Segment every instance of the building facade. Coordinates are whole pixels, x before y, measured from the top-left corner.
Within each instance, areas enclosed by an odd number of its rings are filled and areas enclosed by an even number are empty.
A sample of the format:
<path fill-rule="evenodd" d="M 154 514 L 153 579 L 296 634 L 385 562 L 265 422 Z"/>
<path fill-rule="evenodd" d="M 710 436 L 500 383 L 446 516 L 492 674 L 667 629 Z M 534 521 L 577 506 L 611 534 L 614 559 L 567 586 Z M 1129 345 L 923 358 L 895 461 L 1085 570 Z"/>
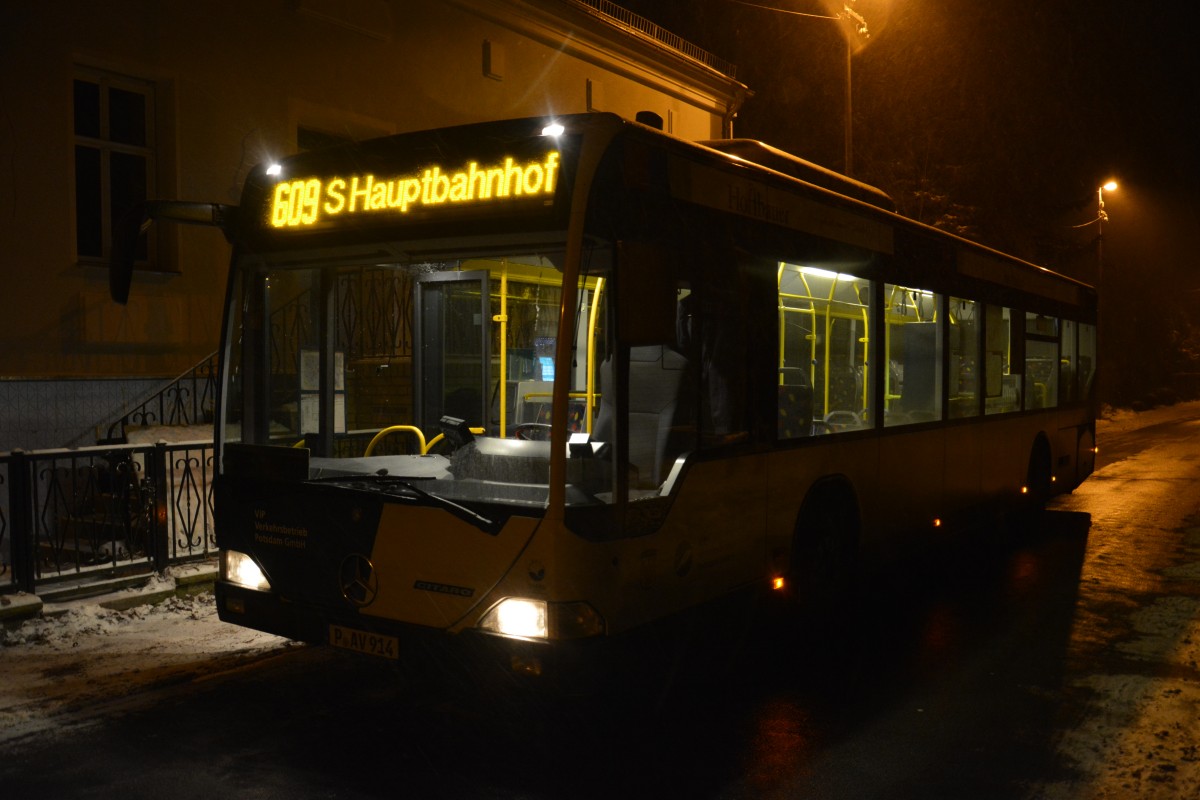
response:
<path fill-rule="evenodd" d="M 164 225 L 153 230 L 139 263 L 127 305 L 109 299 L 108 264 L 114 223 L 133 202 L 161 197 L 237 204 L 243 180 L 254 164 L 327 143 L 492 119 L 596 110 L 632 117 L 641 110 L 656 112 L 669 132 L 694 140 L 726 137 L 747 91 L 726 64 L 606 0 L 211 0 L 202 3 L 133 0 L 117 3 L 52 0 L 48 3 L 8 5 L 0 20 L 0 451 L 92 444 L 109 420 L 208 356 L 217 348 L 229 247 L 216 230 Z"/>

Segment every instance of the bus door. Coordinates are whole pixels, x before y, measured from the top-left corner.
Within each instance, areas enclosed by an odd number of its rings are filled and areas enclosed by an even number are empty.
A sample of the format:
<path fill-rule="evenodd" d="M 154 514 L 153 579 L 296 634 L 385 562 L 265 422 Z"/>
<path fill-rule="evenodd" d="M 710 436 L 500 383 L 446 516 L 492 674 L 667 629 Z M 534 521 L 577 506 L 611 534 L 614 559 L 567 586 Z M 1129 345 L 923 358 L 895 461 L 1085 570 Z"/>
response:
<path fill-rule="evenodd" d="M 490 313 L 488 275 L 486 271 L 436 273 L 419 277 L 415 282 L 413 378 L 417 424 L 429 438 L 436 434 L 439 420 L 446 415 L 465 420 L 472 427 L 485 427 L 488 398 L 488 369 L 490 354 Z"/>

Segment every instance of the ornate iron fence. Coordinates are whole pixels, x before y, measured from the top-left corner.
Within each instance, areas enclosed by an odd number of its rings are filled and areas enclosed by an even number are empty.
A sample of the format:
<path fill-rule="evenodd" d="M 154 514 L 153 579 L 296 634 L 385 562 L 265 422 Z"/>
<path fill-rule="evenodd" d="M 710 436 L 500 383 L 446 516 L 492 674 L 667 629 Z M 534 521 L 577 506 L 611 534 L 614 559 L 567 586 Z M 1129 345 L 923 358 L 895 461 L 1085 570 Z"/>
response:
<path fill-rule="evenodd" d="M 214 352 L 189 370 L 159 388 L 131 407 L 107 418 L 73 440 L 67 446 L 79 444 L 92 436 L 94 441 L 119 441 L 125 437 L 130 427 L 187 426 L 213 423 L 219 362 L 218 354 Z"/>
<path fill-rule="evenodd" d="M 0 591 L 13 582 L 13 573 L 10 546 L 11 540 L 8 534 L 8 518 L 9 514 L 8 493 L 8 466 L 7 461 L 0 461 Z"/>
<path fill-rule="evenodd" d="M 202 559 L 216 553 L 212 506 L 213 445 L 209 442 L 160 444 L 150 445 L 122 445 L 0 454 L 0 554 L 6 571 L 0 576 L 0 590 L 34 591 L 37 585 L 63 580 L 165 570 L 167 564 Z"/>

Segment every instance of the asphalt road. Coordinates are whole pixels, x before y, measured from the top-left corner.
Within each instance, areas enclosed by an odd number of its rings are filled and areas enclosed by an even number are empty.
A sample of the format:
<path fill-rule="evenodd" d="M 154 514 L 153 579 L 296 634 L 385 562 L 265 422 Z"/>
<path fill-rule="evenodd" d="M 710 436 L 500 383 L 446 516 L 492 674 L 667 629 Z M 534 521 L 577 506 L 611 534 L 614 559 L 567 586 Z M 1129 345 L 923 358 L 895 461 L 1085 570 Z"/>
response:
<path fill-rule="evenodd" d="M 769 626 L 724 628 L 690 640 L 679 668 L 601 706 L 572 707 L 500 697 L 466 687 L 413 683 L 383 663 L 317 648 L 292 647 L 240 660 L 217 656 L 169 682 L 139 684 L 135 673 L 121 699 L 65 710 L 84 722 L 0 747 L 0 786 L 5 797 L 242 798 L 392 797 L 519 798 L 681 797 L 694 798 L 1167 798 L 1200 796 L 1200 456 L 1198 411 L 1133 433 L 1102 438 L 1099 470 L 1086 484 L 1010 536 L 981 535 L 978 543 L 914 559 L 864 586 L 862 607 L 839 637 L 784 637 Z"/>

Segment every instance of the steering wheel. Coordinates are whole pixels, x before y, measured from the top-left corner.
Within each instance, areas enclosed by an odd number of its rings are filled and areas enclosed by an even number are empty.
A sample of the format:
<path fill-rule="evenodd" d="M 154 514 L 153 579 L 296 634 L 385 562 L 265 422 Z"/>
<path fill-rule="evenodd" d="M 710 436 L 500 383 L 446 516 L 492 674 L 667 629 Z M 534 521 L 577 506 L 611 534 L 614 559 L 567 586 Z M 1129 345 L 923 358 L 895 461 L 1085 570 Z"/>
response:
<path fill-rule="evenodd" d="M 512 437 L 519 440 L 532 441 L 550 441 L 552 428 L 551 425 L 545 423 L 527 422 L 515 425 L 512 430 Z"/>

